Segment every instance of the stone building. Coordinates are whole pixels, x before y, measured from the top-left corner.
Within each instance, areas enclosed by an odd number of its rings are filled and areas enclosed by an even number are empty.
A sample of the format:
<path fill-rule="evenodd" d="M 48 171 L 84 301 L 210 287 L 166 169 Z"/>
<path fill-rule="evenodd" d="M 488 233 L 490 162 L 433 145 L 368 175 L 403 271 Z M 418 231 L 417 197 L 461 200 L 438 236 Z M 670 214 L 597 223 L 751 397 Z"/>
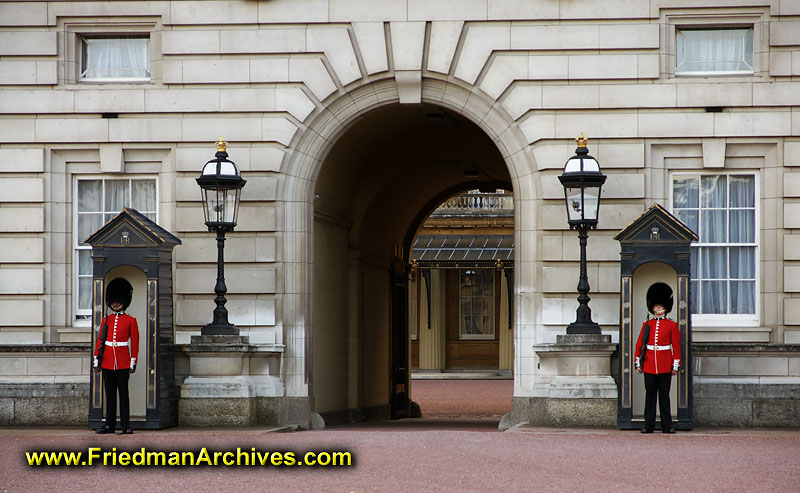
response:
<path fill-rule="evenodd" d="M 411 250 L 411 272 L 409 280 L 409 329 L 411 333 L 411 366 L 422 378 L 424 373 L 479 371 L 484 377 L 511 376 L 513 367 L 513 296 L 514 210 L 512 194 L 504 190 L 487 191 L 472 190 L 450 198 L 438 206 L 420 227 Z"/>
<path fill-rule="evenodd" d="M 614 236 L 657 202 L 700 235 L 692 249 L 694 424 L 798 426 L 800 375 L 800 173 L 800 1 L 681 0 L 487 0 L 290 0 L 154 1 L 0 2 L 0 349 L 0 424 L 86 423 L 92 308 L 91 249 L 83 240 L 126 207 L 134 208 L 182 241 L 173 254 L 175 368 L 181 423 L 230 425 L 278 422 L 312 426 L 346 420 L 406 415 L 409 406 L 408 279 L 413 241 L 425 217 L 448 197 L 474 188 L 510 190 L 514 197 L 513 355 L 514 397 L 509 422 L 538 421 L 573 398 L 600 410 L 591 423 L 614 426 L 615 390 L 551 393 L 535 346 L 554 344 L 574 317 L 578 259 L 577 236 L 567 228 L 563 191 L 558 178 L 581 130 L 606 175 L 598 229 L 589 235 L 588 268 L 594 318 L 616 344 L 620 325 L 620 248 Z M 249 344 L 204 353 L 190 341 L 211 318 L 215 270 L 214 238 L 205 228 L 196 178 L 221 135 L 246 180 L 237 229 L 227 236 L 226 261 L 229 313 Z M 581 416 L 564 416 L 567 423 L 586 423 Z"/>

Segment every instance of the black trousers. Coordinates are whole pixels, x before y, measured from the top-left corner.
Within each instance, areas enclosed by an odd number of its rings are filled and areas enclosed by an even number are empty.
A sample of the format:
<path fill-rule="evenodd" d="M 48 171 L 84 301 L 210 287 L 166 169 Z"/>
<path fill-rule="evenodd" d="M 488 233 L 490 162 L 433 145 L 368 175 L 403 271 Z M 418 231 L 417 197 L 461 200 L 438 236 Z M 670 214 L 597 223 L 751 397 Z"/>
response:
<path fill-rule="evenodd" d="M 669 371 L 668 373 L 654 374 L 644 373 L 645 391 L 645 428 L 653 429 L 655 426 L 656 404 L 656 399 L 658 399 L 661 423 L 662 430 L 672 428 L 672 421 L 669 397 L 672 375 Z"/>
<path fill-rule="evenodd" d="M 102 371 L 106 402 L 106 414 L 105 427 L 113 429 L 116 427 L 117 406 L 117 393 L 119 393 L 120 407 L 120 423 L 123 428 L 130 427 L 130 406 L 128 384 L 130 376 L 130 369 L 118 370 L 111 370 L 103 368 Z"/>

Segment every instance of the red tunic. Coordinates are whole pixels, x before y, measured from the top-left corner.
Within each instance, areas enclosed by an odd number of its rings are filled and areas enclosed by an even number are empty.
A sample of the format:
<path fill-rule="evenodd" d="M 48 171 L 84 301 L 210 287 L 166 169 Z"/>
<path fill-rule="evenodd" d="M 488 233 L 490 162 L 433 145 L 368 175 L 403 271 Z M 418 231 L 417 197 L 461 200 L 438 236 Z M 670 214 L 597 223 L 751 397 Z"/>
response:
<path fill-rule="evenodd" d="M 109 370 L 124 369 L 130 369 L 132 364 L 136 366 L 139 347 L 139 335 L 137 322 L 135 318 L 123 313 L 109 315 L 101 321 L 101 330 L 98 336 L 94 356 L 96 361 L 101 342 L 102 328 L 103 324 L 108 323 L 107 340 L 101 367 Z M 116 342 L 123 343 L 128 342 L 123 346 L 115 346 L 107 344 Z"/>
<path fill-rule="evenodd" d="M 643 372 L 651 374 L 670 373 L 677 367 L 681 365 L 681 335 L 677 323 L 667 318 L 660 319 L 650 319 L 643 324 L 636 346 L 635 359 L 638 361 L 642 346 L 642 337 L 645 325 L 650 324 L 649 339 L 647 343 L 650 346 L 659 346 L 659 349 L 647 349 L 642 367 Z"/>

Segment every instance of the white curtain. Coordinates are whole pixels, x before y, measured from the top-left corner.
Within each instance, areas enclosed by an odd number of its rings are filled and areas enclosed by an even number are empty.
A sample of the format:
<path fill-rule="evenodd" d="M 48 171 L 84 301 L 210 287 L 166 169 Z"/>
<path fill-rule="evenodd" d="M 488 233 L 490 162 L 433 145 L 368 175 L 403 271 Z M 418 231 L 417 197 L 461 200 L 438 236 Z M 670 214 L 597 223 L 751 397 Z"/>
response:
<path fill-rule="evenodd" d="M 78 309 L 91 309 L 92 279 L 92 270 L 91 251 L 84 242 L 87 238 L 114 217 L 126 207 L 133 207 L 156 222 L 157 201 L 155 180 L 150 179 L 144 180 L 96 180 L 78 180 L 77 212 L 78 236 L 75 240 L 77 247 L 78 279 Z"/>
<path fill-rule="evenodd" d="M 678 217 L 694 231 L 699 233 L 700 243 L 708 245 L 691 249 L 693 303 L 695 313 L 712 314 L 755 314 L 756 243 L 755 220 L 755 178 L 751 175 L 687 175 L 676 178 L 673 183 L 673 199 Z M 721 244 L 714 246 L 707 244 Z"/>
<path fill-rule="evenodd" d="M 150 74 L 149 51 L 149 39 L 145 38 L 86 38 L 84 40 L 82 76 L 87 79 L 122 78 L 148 78 Z"/>
<path fill-rule="evenodd" d="M 681 30 L 677 34 L 676 72 L 753 71 L 753 29 L 733 29 L 723 30 Z"/>

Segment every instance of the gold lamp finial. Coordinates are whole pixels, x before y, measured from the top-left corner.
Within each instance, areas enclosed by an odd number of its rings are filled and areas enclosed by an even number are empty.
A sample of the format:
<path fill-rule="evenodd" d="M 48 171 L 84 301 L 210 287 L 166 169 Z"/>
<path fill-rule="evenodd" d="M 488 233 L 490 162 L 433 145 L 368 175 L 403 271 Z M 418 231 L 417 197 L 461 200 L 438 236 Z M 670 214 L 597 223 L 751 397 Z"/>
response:
<path fill-rule="evenodd" d="M 587 145 L 588 139 L 584 137 L 584 136 L 583 132 L 580 132 L 580 136 L 579 137 L 575 139 L 579 148 L 582 147 L 584 148 L 588 146 Z"/>
<path fill-rule="evenodd" d="M 216 143 L 217 151 L 220 152 L 225 152 L 227 148 L 228 143 L 223 141 L 223 137 L 220 137 L 219 142 Z"/>

